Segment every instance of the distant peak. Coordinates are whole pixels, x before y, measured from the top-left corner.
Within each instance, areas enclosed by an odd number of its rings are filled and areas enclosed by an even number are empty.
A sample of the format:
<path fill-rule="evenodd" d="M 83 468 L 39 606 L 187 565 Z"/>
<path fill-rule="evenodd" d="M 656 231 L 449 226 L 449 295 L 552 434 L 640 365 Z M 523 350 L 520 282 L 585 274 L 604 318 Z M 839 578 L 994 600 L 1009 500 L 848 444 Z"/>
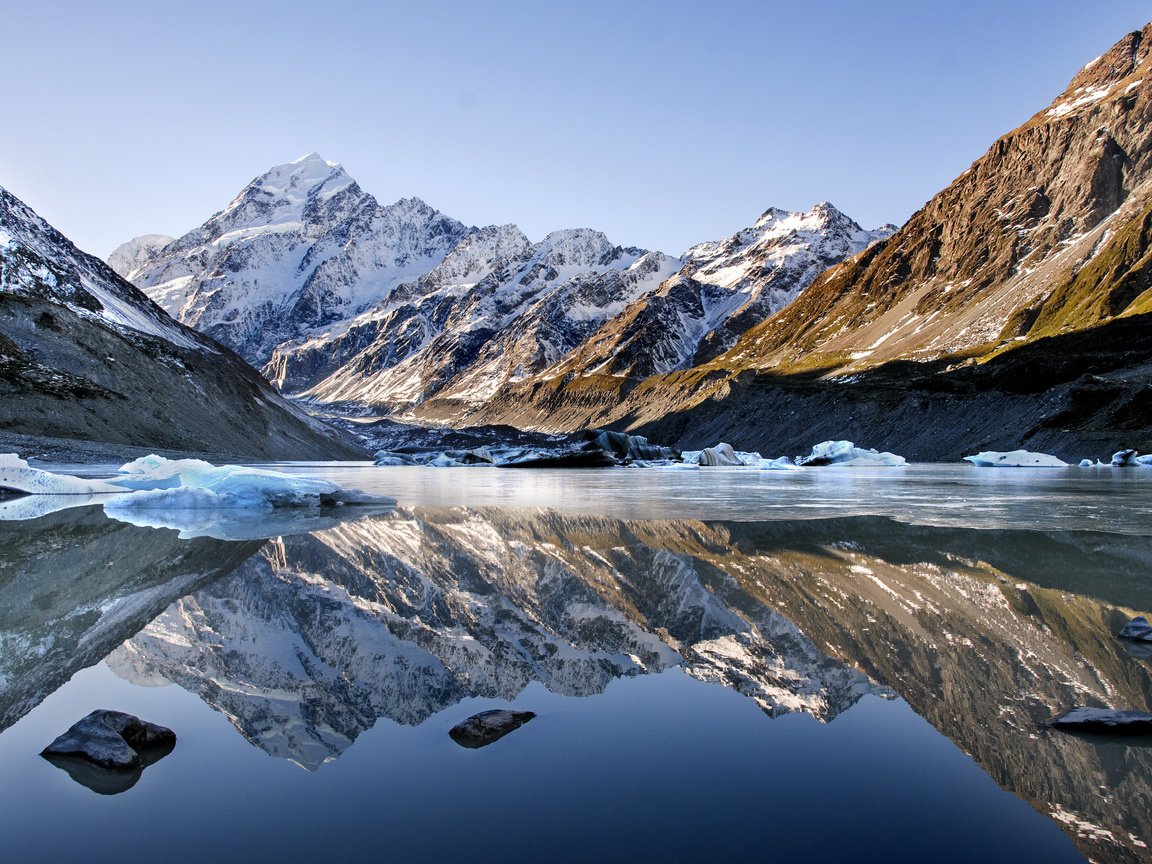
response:
<path fill-rule="evenodd" d="M 317 152 L 314 151 L 293 161 L 289 165 L 319 164 L 321 163 L 329 168 L 337 168 L 341 167 L 339 163 L 326 160 Z"/>

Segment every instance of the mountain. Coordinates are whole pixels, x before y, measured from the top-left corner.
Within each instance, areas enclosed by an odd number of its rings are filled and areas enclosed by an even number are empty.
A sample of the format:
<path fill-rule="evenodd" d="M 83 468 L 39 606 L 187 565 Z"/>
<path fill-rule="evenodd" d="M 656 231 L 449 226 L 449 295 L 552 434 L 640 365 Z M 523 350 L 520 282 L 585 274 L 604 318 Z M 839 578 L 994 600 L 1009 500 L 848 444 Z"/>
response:
<path fill-rule="evenodd" d="M 627 363 L 574 370 L 572 377 L 529 379 L 470 416 L 471 422 L 502 422 L 546 428 L 616 423 L 672 444 L 703 445 L 726 437 L 773 452 L 801 452 L 820 439 L 847 438 L 920 459 L 952 459 L 981 449 L 1048 448 L 1072 458 L 1103 455 L 1123 445 L 1152 450 L 1152 335 L 1147 324 L 1152 313 L 1152 176 L 1151 24 L 1087 65 L 1049 106 L 1003 137 L 893 235 L 822 273 L 796 300 L 744 332 L 729 350 L 692 368 L 654 377 L 628 377 Z"/>
<path fill-rule="evenodd" d="M 0 395 L 0 434 L 22 446 L 40 448 L 45 438 L 214 453 L 237 458 L 355 458 L 362 450 L 343 433 L 323 425 L 284 400 L 240 358 L 202 334 L 181 325 L 99 259 L 83 253 L 18 199 L 0 188 Z"/>
<path fill-rule="evenodd" d="M 580 344 L 629 302 L 653 290 L 678 267 L 679 262 L 661 253 L 614 245 L 602 233 L 587 229 L 555 231 L 536 244 L 529 244 L 515 228 L 483 229 L 466 238 L 459 257 L 454 249 L 442 264 L 402 292 L 404 297 L 355 319 L 341 334 L 279 349 L 265 372 L 287 392 L 297 392 L 322 403 L 349 403 L 396 411 L 436 397 L 469 405 L 484 402 L 502 385 L 544 371 Z M 488 255 L 474 255 L 478 245 L 493 251 Z M 484 234 L 496 230 L 496 243 Z"/>
<path fill-rule="evenodd" d="M 131 263 L 120 271 L 174 317 L 229 346 L 257 367 L 266 362 L 277 344 L 353 316 L 388 296 L 393 287 L 426 272 L 439 262 L 465 233 L 465 227 L 413 197 L 383 208 L 361 189 L 343 169 L 314 153 L 258 176 L 224 209 L 195 230 L 145 255 L 132 255 L 141 237 L 117 249 L 110 258 Z"/>
<path fill-rule="evenodd" d="M 680 259 L 649 250 L 618 246 L 593 229 L 562 229 L 533 244 L 513 225 L 467 228 L 412 198 L 382 208 L 337 165 L 312 154 L 255 178 L 225 210 L 177 241 L 151 236 L 130 241 L 109 256 L 120 271 L 178 319 L 224 342 L 257 366 L 283 391 L 317 403 L 370 411 L 401 412 L 427 404 L 442 420 L 474 410 L 506 386 L 540 375 L 566 375 L 627 355 L 641 358 L 633 371 L 667 371 L 722 352 L 745 330 L 789 301 L 823 269 L 890 233 L 889 227 L 868 233 L 827 203 L 801 214 L 770 209 L 753 225 L 727 240 L 695 246 Z"/>
<path fill-rule="evenodd" d="M 803 214 L 770 208 L 753 225 L 722 241 L 697 244 L 681 255 L 683 265 L 675 277 L 664 282 L 658 290 L 631 304 L 554 370 L 557 375 L 582 375 L 597 371 L 636 378 L 686 368 L 708 361 L 732 346 L 741 334 L 793 301 L 821 272 L 894 233 L 895 225 L 867 231 L 825 201 Z"/>

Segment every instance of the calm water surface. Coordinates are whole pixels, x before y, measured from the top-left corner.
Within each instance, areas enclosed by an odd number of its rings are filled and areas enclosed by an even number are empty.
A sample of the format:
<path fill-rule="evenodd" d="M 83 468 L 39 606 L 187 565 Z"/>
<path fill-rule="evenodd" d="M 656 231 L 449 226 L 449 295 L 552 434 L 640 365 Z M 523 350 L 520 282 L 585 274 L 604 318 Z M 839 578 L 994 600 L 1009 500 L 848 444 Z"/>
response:
<path fill-rule="evenodd" d="M 344 464 L 276 466 L 397 497 L 396 509 L 365 514 L 352 507 L 318 518 L 190 529 L 179 513 L 148 528 L 107 518 L 98 502 L 37 515 L 25 505 L 0 508 L 0 843 L 5 861 L 86 862 L 149 856 L 171 861 L 602 861 L 738 859 L 816 861 L 1152 861 L 1152 748 L 1053 734 L 1043 722 L 1074 704 L 1152 709 L 1149 664 L 1111 636 L 1130 615 L 1152 609 L 1152 479 L 1139 471 L 977 469 L 961 466 L 761 472 L 741 469 L 556 471 L 390 468 Z M 141 773 L 109 777 L 61 769 L 36 754 L 60 732 L 98 706 L 127 711 L 176 730 L 177 748 Z M 472 713 L 501 706 L 537 712 L 528 724 L 483 749 L 461 749 L 446 732 Z"/>

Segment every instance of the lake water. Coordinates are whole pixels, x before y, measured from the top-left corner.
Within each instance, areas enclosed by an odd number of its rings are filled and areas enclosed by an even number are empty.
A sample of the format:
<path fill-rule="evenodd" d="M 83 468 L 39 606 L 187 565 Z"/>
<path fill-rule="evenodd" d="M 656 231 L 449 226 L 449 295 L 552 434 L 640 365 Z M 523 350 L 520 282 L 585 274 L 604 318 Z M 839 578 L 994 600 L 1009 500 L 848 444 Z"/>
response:
<path fill-rule="evenodd" d="M 1152 710 L 1150 663 L 1112 635 L 1130 616 L 1152 610 L 1152 472 L 1097 469 L 978 469 L 962 466 L 762 472 L 749 469 L 533 471 L 276 465 L 398 498 L 393 510 L 291 520 L 221 532 L 142 527 L 110 519 L 96 502 L 37 516 L 24 505 L 0 508 L 0 852 L 5 862 L 184 861 L 918 861 L 1148 861 L 1152 832 L 1152 750 L 1141 741 L 1092 740 L 1049 731 L 1044 722 L 1075 704 Z M 53 738 L 95 707 L 126 711 L 176 730 L 176 749 L 139 773 L 113 776 L 58 767 L 37 755 Z M 487 747 L 466 750 L 447 735 L 454 723 L 493 707 L 536 712 L 533 720 Z"/>

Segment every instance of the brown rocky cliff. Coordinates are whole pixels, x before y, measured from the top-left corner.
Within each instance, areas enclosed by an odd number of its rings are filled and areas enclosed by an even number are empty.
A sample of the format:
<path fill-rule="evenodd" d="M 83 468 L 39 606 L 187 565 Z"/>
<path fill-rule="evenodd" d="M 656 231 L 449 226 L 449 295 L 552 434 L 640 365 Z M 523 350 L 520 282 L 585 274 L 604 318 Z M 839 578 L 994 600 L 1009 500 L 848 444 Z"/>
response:
<path fill-rule="evenodd" d="M 1122 38 L 1109 52 L 1086 66 L 1051 105 L 999 140 L 960 177 L 930 201 L 890 240 L 823 274 L 795 303 L 751 330 L 720 364 L 725 366 L 769 368 L 870 366 L 896 358 L 923 359 L 961 352 L 985 353 L 1028 333 L 1028 315 L 1013 315 L 1041 303 L 1079 270 L 1127 220 L 1140 216 L 1152 197 L 1144 187 L 1152 155 L 1149 121 L 1152 116 L 1152 27 Z"/>

